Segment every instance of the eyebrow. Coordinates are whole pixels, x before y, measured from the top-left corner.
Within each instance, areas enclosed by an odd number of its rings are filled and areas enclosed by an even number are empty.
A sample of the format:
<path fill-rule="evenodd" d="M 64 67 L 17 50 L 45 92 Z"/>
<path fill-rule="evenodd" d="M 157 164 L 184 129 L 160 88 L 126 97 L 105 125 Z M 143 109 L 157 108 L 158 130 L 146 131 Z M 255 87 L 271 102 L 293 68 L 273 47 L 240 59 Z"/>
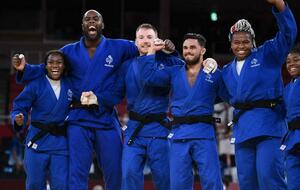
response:
<path fill-rule="evenodd" d="M 83 18 L 84 20 L 93 18 L 93 19 L 97 20 L 95 19 L 99 19 L 100 21 L 100 16 L 96 15 L 97 16 L 86 16 Z"/>

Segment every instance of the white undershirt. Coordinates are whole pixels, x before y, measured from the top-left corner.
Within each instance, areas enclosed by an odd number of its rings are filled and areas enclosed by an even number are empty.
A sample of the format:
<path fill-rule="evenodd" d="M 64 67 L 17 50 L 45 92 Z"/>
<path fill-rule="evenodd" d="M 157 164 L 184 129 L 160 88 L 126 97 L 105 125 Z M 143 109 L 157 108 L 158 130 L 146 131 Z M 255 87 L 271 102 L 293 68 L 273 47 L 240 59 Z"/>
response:
<path fill-rule="evenodd" d="M 54 80 L 50 79 L 47 75 L 46 77 L 48 80 L 54 92 L 57 99 L 58 99 L 60 94 L 61 86 L 60 80 Z"/>
<path fill-rule="evenodd" d="M 241 60 L 243 61 L 237 61 L 236 68 L 238 75 L 240 75 L 240 73 L 244 64 L 245 60 Z"/>

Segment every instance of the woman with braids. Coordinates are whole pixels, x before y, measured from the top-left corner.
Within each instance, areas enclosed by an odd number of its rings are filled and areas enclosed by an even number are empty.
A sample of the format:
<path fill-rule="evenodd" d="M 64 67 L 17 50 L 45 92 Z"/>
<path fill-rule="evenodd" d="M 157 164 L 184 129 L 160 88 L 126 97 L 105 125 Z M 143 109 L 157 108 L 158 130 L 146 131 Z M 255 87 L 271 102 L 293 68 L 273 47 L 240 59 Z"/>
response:
<path fill-rule="evenodd" d="M 283 144 L 280 148 L 286 153 L 287 185 L 289 190 L 295 190 L 299 189 L 300 185 L 300 129 L 300 98 L 299 100 L 300 94 L 300 79 L 299 81 L 300 73 L 300 44 L 299 44 L 293 48 L 288 55 L 286 62 L 286 66 L 288 71 L 292 78 L 292 81 L 285 87 L 284 96 L 284 100 L 287 112 L 288 131 L 284 139 L 283 140 Z"/>
<path fill-rule="evenodd" d="M 281 68 L 295 40 L 297 32 L 297 27 L 292 12 L 283 0 L 265 0 L 269 3 L 274 6 L 272 11 L 277 21 L 279 31 L 273 39 L 264 42 L 262 46 L 256 48 L 255 39 L 255 34 L 249 22 L 244 19 L 238 21 L 230 28 L 229 39 L 231 45 L 231 49 L 235 57 L 233 61 L 225 66 L 222 73 L 225 84 L 230 94 L 230 103 L 235 109 L 233 122 L 229 123 L 233 128 L 233 134 L 231 142 L 235 144 L 235 152 L 239 183 L 241 190 L 260 190 L 287 189 L 284 179 L 284 158 L 282 152 L 279 150 L 281 138 L 285 132 L 286 128 L 284 119 L 282 99 L 283 91 L 283 84 L 281 76 Z"/>

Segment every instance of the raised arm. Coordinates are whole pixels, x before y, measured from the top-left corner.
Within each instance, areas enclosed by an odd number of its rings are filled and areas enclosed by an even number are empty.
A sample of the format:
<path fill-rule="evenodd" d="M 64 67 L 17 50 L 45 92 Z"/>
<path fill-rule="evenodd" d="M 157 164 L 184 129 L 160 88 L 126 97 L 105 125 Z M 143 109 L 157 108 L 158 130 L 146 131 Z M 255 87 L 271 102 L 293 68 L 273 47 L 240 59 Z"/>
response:
<path fill-rule="evenodd" d="M 289 8 L 287 4 L 282 0 L 268 0 L 266 1 L 275 6 L 273 8 L 273 13 L 276 19 L 279 30 L 275 37 L 272 39 L 265 42 L 264 47 L 264 51 L 268 54 L 270 54 L 269 58 L 271 62 L 266 62 L 271 64 L 273 64 L 269 66 L 274 66 L 274 64 L 280 66 L 285 63 L 285 60 L 288 53 L 294 44 L 297 36 L 297 27 L 296 22 L 291 10 Z"/>
<path fill-rule="evenodd" d="M 169 87 L 171 84 L 171 76 L 170 69 L 169 69 L 162 63 L 158 63 L 155 58 L 156 57 L 153 53 L 153 55 L 144 56 L 139 58 L 138 60 L 140 65 L 140 70 L 142 78 L 144 83 L 151 86 L 165 87 Z"/>
<path fill-rule="evenodd" d="M 38 78 L 45 75 L 45 66 L 44 64 L 34 65 L 26 63 L 26 60 L 24 55 L 22 54 L 15 54 L 12 58 L 11 63 L 15 70 L 17 71 L 16 80 L 17 83 L 22 84 L 33 80 Z"/>
<path fill-rule="evenodd" d="M 285 4 L 283 0 L 266 0 L 267 2 L 275 6 L 279 12 L 282 12 L 285 8 Z"/>
<path fill-rule="evenodd" d="M 147 56 L 143 56 L 138 58 L 139 66 L 142 78 L 147 85 L 162 87 L 168 87 L 171 85 L 171 81 L 172 73 L 177 69 L 183 66 L 184 65 L 183 61 L 172 55 L 164 55 L 158 52 L 164 48 L 165 46 L 165 42 L 160 39 L 155 39 L 150 48 L 149 49 Z"/>

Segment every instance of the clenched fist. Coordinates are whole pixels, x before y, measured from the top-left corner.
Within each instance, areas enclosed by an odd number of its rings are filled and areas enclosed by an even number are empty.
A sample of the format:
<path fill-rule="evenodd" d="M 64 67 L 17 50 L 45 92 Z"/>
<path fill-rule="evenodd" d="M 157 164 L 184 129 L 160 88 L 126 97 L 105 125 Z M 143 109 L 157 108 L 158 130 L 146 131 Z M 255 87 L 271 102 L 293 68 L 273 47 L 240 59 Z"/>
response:
<path fill-rule="evenodd" d="M 23 71 L 25 67 L 26 62 L 25 57 L 23 54 L 15 54 L 12 58 L 11 62 L 14 68 L 18 71 Z"/>

